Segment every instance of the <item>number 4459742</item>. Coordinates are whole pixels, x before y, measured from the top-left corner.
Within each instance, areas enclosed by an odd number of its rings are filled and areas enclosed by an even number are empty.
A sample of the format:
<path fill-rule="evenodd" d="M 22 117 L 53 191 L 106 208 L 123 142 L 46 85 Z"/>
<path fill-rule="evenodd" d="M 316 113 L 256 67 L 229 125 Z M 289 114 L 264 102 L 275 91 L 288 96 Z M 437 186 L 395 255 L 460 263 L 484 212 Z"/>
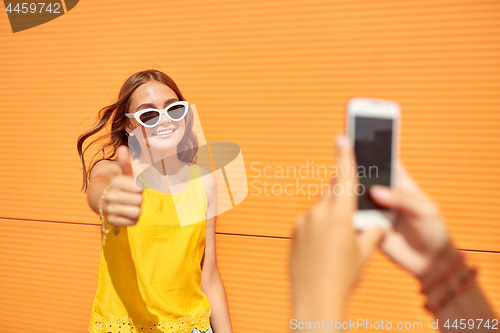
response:
<path fill-rule="evenodd" d="M 32 2 L 28 3 L 18 3 L 12 10 L 12 2 L 6 7 L 6 11 L 10 13 L 14 12 L 21 13 L 36 13 L 39 7 L 38 13 L 42 13 L 45 8 L 45 12 L 55 13 L 60 14 L 60 7 L 61 7 L 60 3 L 48 3 L 46 7 L 46 3 L 39 3 Z"/>
<path fill-rule="evenodd" d="M 450 326 L 450 321 L 449 318 L 443 326 L 448 329 L 452 328 L 459 329 L 474 329 L 474 328 L 478 329 L 482 327 L 489 329 L 498 329 L 498 319 L 491 319 L 491 324 L 489 319 L 485 321 L 482 319 L 467 319 L 469 320 L 463 319 L 455 319 L 451 325 Z"/>

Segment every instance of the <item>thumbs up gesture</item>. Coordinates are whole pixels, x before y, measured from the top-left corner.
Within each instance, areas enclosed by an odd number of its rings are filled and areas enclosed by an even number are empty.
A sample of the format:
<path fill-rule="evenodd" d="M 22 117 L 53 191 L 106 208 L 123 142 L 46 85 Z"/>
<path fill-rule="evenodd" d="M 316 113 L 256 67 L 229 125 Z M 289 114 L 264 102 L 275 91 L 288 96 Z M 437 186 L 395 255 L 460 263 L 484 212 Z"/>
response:
<path fill-rule="evenodd" d="M 107 219 L 110 225 L 117 227 L 132 226 L 136 224 L 141 214 L 141 207 L 143 200 L 142 194 L 144 189 L 138 186 L 135 181 L 130 160 L 128 147 L 122 145 L 117 148 L 117 157 L 122 173 L 112 178 L 109 188 L 104 199 L 103 205 L 107 206 Z"/>

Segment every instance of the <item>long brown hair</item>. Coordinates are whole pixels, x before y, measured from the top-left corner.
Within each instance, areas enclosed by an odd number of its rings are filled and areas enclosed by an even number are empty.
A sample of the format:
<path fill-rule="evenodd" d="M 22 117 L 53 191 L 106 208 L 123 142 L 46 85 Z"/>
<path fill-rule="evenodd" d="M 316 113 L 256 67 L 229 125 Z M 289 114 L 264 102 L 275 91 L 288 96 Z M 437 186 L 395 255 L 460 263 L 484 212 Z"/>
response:
<path fill-rule="evenodd" d="M 129 147 L 131 157 L 138 156 L 141 152 L 139 143 L 134 136 L 129 138 L 125 129 L 128 119 L 125 115 L 128 111 L 131 101 L 131 95 L 139 86 L 149 81 L 157 81 L 164 84 L 175 92 L 180 102 L 185 100 L 180 90 L 172 78 L 158 70 L 151 69 L 134 73 L 125 81 L 120 90 L 118 100 L 114 103 L 103 108 L 99 111 L 97 119 L 93 128 L 80 135 L 77 142 L 77 148 L 82 165 L 82 172 L 83 182 L 81 190 L 88 191 L 88 184 L 91 172 L 96 163 L 102 160 L 112 160 L 116 155 L 117 148 L 121 145 L 125 145 Z M 181 141 L 177 147 L 177 154 L 179 159 L 189 164 L 196 163 L 197 159 L 198 145 L 197 137 L 193 129 L 194 116 L 190 107 L 185 119 L 186 125 L 186 131 Z M 100 141 L 104 141 L 92 158 L 90 163 L 91 167 L 87 172 L 84 155 L 88 148 Z M 86 140 L 111 124 L 110 133 L 103 134 L 93 141 L 83 150 L 83 145 Z M 101 153 L 102 157 L 97 159 L 95 157 Z"/>

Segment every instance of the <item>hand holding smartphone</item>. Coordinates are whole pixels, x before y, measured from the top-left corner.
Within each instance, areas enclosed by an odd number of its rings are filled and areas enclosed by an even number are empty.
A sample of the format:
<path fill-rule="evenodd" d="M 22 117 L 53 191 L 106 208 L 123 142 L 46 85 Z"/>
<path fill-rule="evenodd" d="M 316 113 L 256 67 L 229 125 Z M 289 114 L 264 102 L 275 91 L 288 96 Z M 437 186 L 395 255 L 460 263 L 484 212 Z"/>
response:
<path fill-rule="evenodd" d="M 397 168 L 399 156 L 400 108 L 396 102 L 388 100 L 369 98 L 351 98 L 347 104 L 347 111 L 346 132 L 354 146 L 357 165 L 357 172 L 360 186 L 355 190 L 358 195 L 358 211 L 354 213 L 353 222 L 355 228 L 361 230 L 374 226 L 389 226 L 394 222 L 395 212 L 377 205 L 369 196 L 369 187 L 376 184 L 392 187 L 397 186 L 396 182 Z"/>

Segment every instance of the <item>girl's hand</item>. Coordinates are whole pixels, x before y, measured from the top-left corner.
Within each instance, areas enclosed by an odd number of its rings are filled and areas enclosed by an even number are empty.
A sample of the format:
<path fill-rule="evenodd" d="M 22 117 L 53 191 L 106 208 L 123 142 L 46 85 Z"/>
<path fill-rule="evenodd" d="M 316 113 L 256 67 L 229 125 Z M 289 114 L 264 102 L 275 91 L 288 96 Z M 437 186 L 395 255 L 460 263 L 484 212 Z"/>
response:
<path fill-rule="evenodd" d="M 338 159 L 340 170 L 336 183 L 336 192 L 340 192 L 339 186 L 343 190 L 341 195 L 333 195 L 329 192 L 323 195 L 313 207 L 298 220 L 293 237 L 290 261 L 290 269 L 292 284 L 292 290 L 295 318 L 300 321 L 329 319 L 340 320 L 349 292 L 356 282 L 360 273 L 372 250 L 384 233 L 381 228 L 368 230 L 361 234 L 357 235 L 352 225 L 353 214 L 357 207 L 358 198 L 354 190 L 355 186 L 358 182 L 357 172 L 351 172 L 351 168 L 356 168 L 355 157 L 352 145 L 347 137 L 339 137 L 337 141 Z"/>
<path fill-rule="evenodd" d="M 399 165 L 400 175 L 399 188 L 393 189 L 383 186 L 375 185 L 370 188 L 371 196 L 379 205 L 397 210 L 397 216 L 393 228 L 388 230 L 381 244 L 381 248 L 388 257 L 413 274 L 422 281 L 424 273 L 437 269 L 441 266 L 445 266 L 455 255 L 456 251 L 451 242 L 446 225 L 436 205 L 419 187 L 406 171 L 403 165 Z"/>
<path fill-rule="evenodd" d="M 128 147 L 124 146 L 117 147 L 117 158 L 123 174 L 113 177 L 109 188 L 103 201 L 103 211 L 110 225 L 119 227 L 135 225 L 140 217 L 143 198 L 142 194 L 144 189 L 138 186 L 135 181 L 130 160 Z"/>

